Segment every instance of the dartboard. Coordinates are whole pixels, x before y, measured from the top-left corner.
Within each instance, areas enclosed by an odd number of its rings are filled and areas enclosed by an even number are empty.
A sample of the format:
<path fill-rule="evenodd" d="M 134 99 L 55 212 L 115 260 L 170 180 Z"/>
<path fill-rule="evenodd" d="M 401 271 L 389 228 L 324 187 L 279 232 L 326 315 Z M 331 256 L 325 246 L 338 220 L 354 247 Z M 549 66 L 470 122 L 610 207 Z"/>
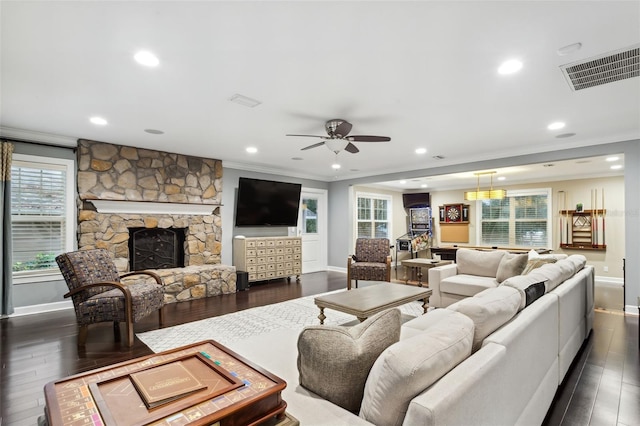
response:
<path fill-rule="evenodd" d="M 448 206 L 446 212 L 448 220 L 453 222 L 458 221 L 460 220 L 460 216 L 461 214 L 460 209 L 456 206 Z"/>

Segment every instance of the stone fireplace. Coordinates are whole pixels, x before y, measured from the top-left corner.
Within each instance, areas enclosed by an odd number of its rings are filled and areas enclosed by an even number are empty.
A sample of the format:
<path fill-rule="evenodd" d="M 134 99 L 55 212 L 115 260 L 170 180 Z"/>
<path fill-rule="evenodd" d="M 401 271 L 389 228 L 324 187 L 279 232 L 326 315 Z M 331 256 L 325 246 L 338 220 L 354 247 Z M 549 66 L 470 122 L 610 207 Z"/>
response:
<path fill-rule="evenodd" d="M 78 222 L 78 249 L 105 248 L 110 252 L 119 272 L 143 269 L 153 269 L 162 276 L 165 283 L 165 301 L 171 302 L 209 296 L 215 294 L 235 292 L 235 268 L 220 265 L 221 243 L 221 222 L 220 209 L 222 185 L 222 162 L 218 160 L 194 157 L 85 140 L 80 140 L 78 151 L 78 191 L 80 203 Z M 171 253 L 161 254 L 159 248 L 168 249 L 169 244 Z M 187 268 L 191 276 L 184 282 Z M 178 258 L 167 262 L 166 257 Z"/>

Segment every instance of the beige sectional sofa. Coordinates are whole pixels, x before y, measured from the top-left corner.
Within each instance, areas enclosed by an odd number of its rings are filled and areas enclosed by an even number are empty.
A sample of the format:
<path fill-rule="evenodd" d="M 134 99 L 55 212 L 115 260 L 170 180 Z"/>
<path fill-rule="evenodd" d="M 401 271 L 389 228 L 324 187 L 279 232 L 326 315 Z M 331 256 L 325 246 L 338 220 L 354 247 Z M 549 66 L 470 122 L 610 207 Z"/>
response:
<path fill-rule="evenodd" d="M 527 254 L 513 254 L 503 250 L 481 250 L 462 248 L 457 250 L 456 263 L 431 268 L 428 273 L 428 283 L 433 292 L 429 303 L 431 307 L 444 307 L 463 299 L 474 295 L 488 288 L 498 287 L 505 279 L 515 275 L 519 275 L 526 266 L 527 261 L 542 263 L 548 260 L 556 261 L 568 257 L 564 254 L 537 255 L 534 251 Z"/>
<path fill-rule="evenodd" d="M 399 341 L 388 346 L 375 360 L 366 380 L 360 409 L 351 412 L 301 386 L 297 362 L 304 358 L 305 345 L 298 346 L 307 335 L 282 330 L 230 345 L 236 351 L 286 380 L 288 384 L 282 395 L 288 405 L 287 411 L 305 425 L 493 425 L 540 424 L 546 415 L 558 387 L 592 327 L 594 271 L 583 256 L 574 255 L 540 267 L 526 275 L 516 275 L 441 309 L 432 310 L 401 325 Z M 314 343 L 335 348 L 336 358 L 327 357 L 313 368 L 326 369 L 324 376 L 330 381 L 340 381 L 332 371 L 349 371 L 335 367 L 341 363 L 359 361 L 341 358 L 341 348 L 333 345 L 330 336 L 324 343 L 321 331 L 314 327 Z M 356 332 L 340 333 L 342 340 L 348 333 L 356 340 L 371 325 L 363 323 Z M 366 321 L 383 322 L 374 316 Z"/>

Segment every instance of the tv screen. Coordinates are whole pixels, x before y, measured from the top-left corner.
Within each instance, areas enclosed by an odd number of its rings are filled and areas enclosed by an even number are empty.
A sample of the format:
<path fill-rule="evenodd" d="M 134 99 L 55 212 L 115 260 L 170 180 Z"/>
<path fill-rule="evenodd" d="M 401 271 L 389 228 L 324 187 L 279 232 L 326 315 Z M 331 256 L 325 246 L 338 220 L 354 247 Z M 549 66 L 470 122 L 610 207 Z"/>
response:
<path fill-rule="evenodd" d="M 301 184 L 288 183 L 240 177 L 239 182 L 236 207 L 236 226 L 240 227 L 247 226 L 297 226 L 301 188 Z"/>
<path fill-rule="evenodd" d="M 403 204 L 404 208 L 415 208 L 430 207 L 430 200 L 429 193 L 403 193 Z"/>

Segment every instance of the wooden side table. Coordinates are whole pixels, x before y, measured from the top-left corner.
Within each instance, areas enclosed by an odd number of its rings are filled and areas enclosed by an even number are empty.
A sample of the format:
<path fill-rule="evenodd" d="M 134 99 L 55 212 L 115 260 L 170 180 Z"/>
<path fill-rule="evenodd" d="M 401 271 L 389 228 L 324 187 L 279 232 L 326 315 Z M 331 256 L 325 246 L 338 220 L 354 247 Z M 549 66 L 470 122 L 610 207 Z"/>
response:
<path fill-rule="evenodd" d="M 423 278 L 422 268 L 429 268 L 446 265 L 453 262 L 449 260 L 439 260 L 423 258 L 417 258 L 411 259 L 401 260 L 402 266 L 406 268 L 411 268 L 417 272 L 418 284 L 419 287 L 422 287 L 422 276 Z M 408 283 L 409 278 L 405 268 L 405 284 Z"/>

